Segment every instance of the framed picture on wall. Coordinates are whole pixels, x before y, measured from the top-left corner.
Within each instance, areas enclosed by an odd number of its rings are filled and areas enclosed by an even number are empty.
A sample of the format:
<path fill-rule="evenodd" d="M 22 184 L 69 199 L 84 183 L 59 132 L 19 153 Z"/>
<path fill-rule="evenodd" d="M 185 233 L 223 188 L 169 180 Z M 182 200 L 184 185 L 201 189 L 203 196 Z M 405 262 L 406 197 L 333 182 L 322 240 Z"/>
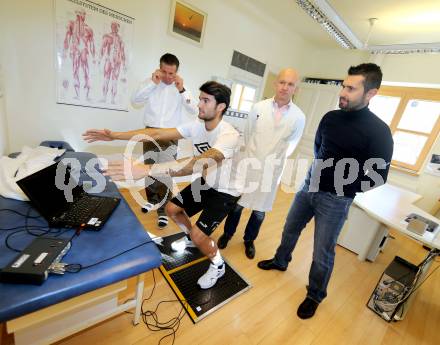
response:
<path fill-rule="evenodd" d="M 180 0 L 172 0 L 169 27 L 169 31 L 172 35 L 197 45 L 202 46 L 205 30 L 207 18 L 207 14 L 196 8 Z"/>
<path fill-rule="evenodd" d="M 134 18 L 91 1 L 55 0 L 55 9 L 56 31 L 55 37 L 56 87 L 56 102 L 60 104 L 107 109 L 122 111 L 128 111 L 130 98 L 129 88 L 130 60 L 133 38 Z"/>

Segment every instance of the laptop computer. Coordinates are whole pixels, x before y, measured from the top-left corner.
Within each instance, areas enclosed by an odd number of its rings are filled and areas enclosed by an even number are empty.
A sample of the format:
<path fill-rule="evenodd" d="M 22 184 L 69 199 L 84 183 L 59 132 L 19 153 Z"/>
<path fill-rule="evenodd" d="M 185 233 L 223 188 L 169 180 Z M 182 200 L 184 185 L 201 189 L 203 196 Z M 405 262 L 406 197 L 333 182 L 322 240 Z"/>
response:
<path fill-rule="evenodd" d="M 31 203 L 48 222 L 50 227 L 82 228 L 98 230 L 102 227 L 121 200 L 115 197 L 106 197 L 89 194 L 84 191 L 83 188 L 76 183 L 72 190 L 73 200 L 68 201 L 65 195 L 65 191 L 57 187 L 56 180 L 57 166 L 63 162 L 59 162 L 36 172 L 16 182 L 30 200 Z M 66 171 L 63 182 L 67 187 L 71 178 L 70 167 L 65 165 L 61 171 Z"/>

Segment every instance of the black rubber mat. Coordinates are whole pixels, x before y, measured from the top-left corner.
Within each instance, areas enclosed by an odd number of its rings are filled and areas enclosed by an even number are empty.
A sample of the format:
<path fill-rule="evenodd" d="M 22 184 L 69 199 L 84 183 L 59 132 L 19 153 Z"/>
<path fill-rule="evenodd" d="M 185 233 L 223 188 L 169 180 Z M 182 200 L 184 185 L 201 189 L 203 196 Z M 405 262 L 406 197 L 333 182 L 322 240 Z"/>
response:
<path fill-rule="evenodd" d="M 203 256 L 197 248 L 192 248 L 186 249 L 184 253 L 179 253 L 171 250 L 170 246 L 172 242 L 182 237 L 182 233 L 163 237 L 163 242 L 158 247 L 162 253 L 163 263 L 160 269 L 163 275 L 174 292 L 185 308 L 189 316 L 194 323 L 199 321 L 219 308 L 251 287 L 225 260 L 225 275 L 217 281 L 216 285 L 209 289 L 201 289 L 197 284 L 198 279 L 206 272 L 210 264 L 210 260 Z"/>
<path fill-rule="evenodd" d="M 203 257 L 203 254 L 196 248 L 187 248 L 182 252 L 176 252 L 171 249 L 171 243 L 181 238 L 186 235 L 183 233 L 178 233 L 166 237 L 162 237 L 163 241 L 158 247 L 162 255 L 162 264 L 167 271 L 169 271 L 173 269 Z"/>
<path fill-rule="evenodd" d="M 224 276 L 217 281 L 216 285 L 209 289 L 201 289 L 197 284 L 197 280 L 207 271 L 210 261 L 206 260 L 189 267 L 175 272 L 170 275 L 175 285 L 177 286 L 189 305 L 197 316 L 199 318 L 215 310 L 245 289 L 249 288 L 249 284 L 242 278 L 226 263 L 226 271 Z"/>

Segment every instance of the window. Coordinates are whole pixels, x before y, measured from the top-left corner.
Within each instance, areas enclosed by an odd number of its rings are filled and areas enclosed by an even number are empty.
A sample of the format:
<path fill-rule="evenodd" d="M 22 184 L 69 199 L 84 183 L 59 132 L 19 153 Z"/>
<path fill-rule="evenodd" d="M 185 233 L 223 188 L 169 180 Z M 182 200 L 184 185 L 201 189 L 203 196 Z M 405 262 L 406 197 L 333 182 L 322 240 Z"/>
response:
<path fill-rule="evenodd" d="M 402 167 L 414 171 L 419 171 L 428 153 L 435 141 L 440 131 L 440 89 L 435 89 L 382 86 L 377 96 L 373 97 L 370 103 L 370 109 L 385 122 L 389 125 L 393 135 L 394 143 L 394 149 L 392 165 Z"/>
<path fill-rule="evenodd" d="M 240 112 L 249 112 L 251 109 L 254 102 L 255 97 L 256 93 L 256 88 L 255 88 L 238 83 L 234 83 L 232 93 L 231 108 Z"/>

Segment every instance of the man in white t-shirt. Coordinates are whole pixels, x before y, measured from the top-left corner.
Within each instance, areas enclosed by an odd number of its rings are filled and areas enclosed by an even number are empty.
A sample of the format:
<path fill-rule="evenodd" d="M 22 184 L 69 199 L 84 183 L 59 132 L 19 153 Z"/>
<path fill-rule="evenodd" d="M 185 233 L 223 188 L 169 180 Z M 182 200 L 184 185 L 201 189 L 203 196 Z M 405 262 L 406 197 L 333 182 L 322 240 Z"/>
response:
<path fill-rule="evenodd" d="M 144 124 L 146 128 L 168 128 L 177 127 L 190 119 L 187 115 L 196 117 L 197 111 L 197 104 L 190 92 L 184 88 L 183 79 L 177 74 L 180 62 L 176 56 L 167 52 L 160 59 L 160 67 L 152 73 L 152 76 L 142 83 L 132 96 L 132 103 L 136 105 L 144 105 Z M 145 188 L 148 203 L 142 205 L 142 211 L 145 213 L 157 207 L 159 229 L 165 227 L 168 223 L 168 218 L 165 213 L 165 209 L 166 201 L 170 199 L 172 192 L 166 187 L 171 183 L 164 183 L 156 180 Z M 145 164 L 151 164 L 175 160 L 177 152 L 177 140 L 165 142 L 144 142 L 143 145 L 144 154 L 148 152 L 148 156 L 145 160 Z M 164 182 L 170 182 L 165 179 Z"/>
<path fill-rule="evenodd" d="M 107 129 L 103 130 L 89 130 L 83 134 L 85 140 L 91 142 L 102 140 L 128 140 L 136 135 L 142 134 L 149 137 L 149 141 L 154 140 L 167 141 L 188 138 L 192 140 L 194 157 L 181 159 L 173 162 L 166 162 L 152 165 L 129 162 L 110 162 L 105 175 L 111 176 L 113 180 L 127 180 L 127 165 L 131 170 L 129 176 L 134 179 L 140 179 L 148 176 L 155 177 L 166 175 L 172 176 L 184 176 L 202 173 L 202 177 L 198 178 L 167 203 L 166 212 L 187 235 L 172 244 L 174 250 L 188 246 L 197 246 L 202 253 L 208 257 L 211 261 L 208 271 L 198 279 L 198 284 L 203 290 L 212 287 L 225 272 L 225 265 L 215 241 L 210 238 L 211 234 L 222 221 L 230 211 L 234 209 L 243 188 L 243 182 L 232 163 L 233 154 L 237 151 L 239 143 L 239 133 L 229 124 L 223 120 L 223 115 L 229 106 L 231 90 L 218 82 L 210 81 L 201 86 L 198 106 L 199 110 L 198 120 L 173 128 L 160 129 L 150 128 L 126 132 L 113 132 Z M 191 224 L 190 217 L 202 211 L 195 224 Z"/>

